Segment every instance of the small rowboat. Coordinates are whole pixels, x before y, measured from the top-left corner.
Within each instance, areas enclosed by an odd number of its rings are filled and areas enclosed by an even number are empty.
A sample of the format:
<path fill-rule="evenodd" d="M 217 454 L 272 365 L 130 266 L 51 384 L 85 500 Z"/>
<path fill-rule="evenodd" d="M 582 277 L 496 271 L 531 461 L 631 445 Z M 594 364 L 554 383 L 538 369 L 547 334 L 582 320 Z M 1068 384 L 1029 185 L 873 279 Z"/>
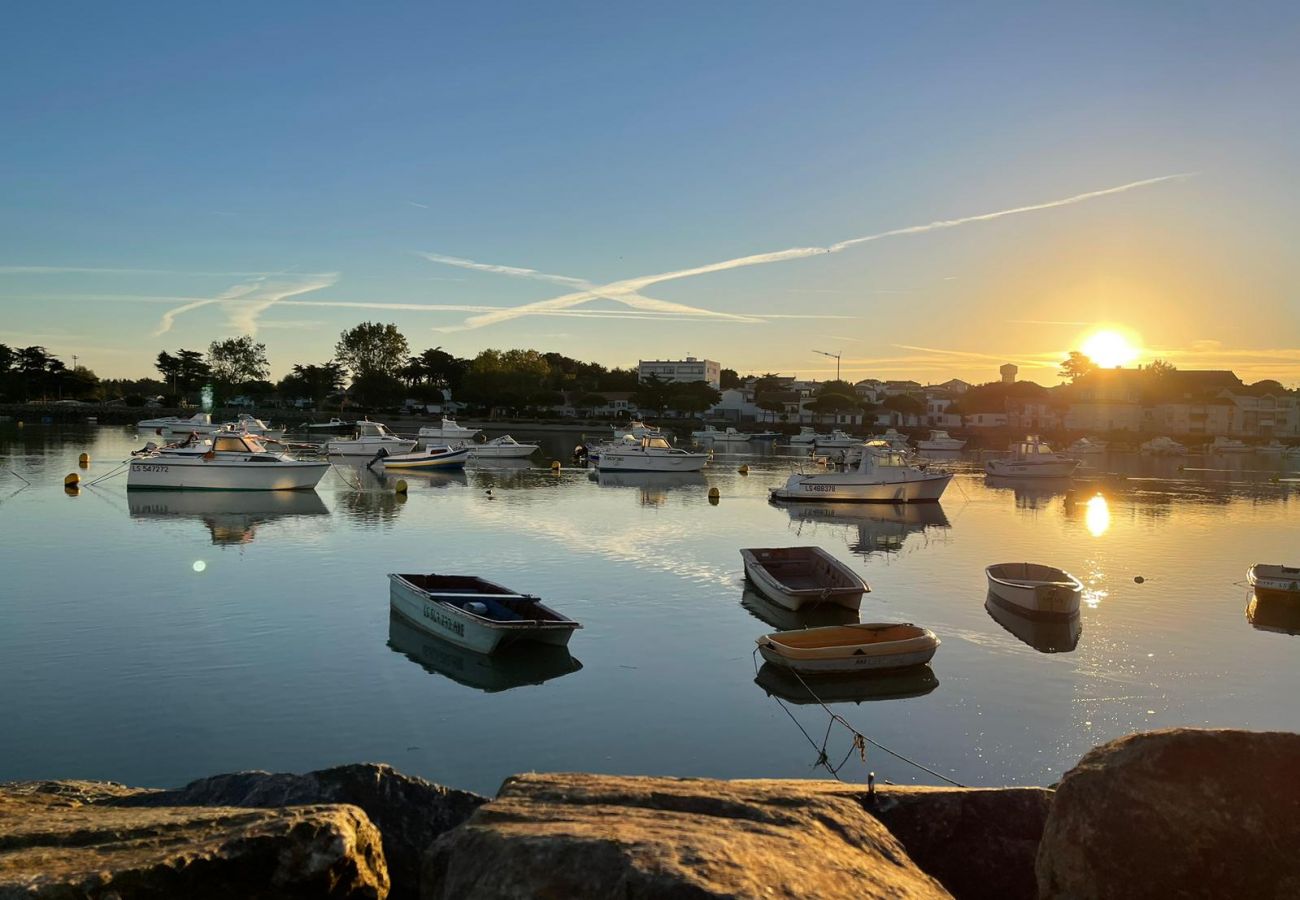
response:
<path fill-rule="evenodd" d="M 756 639 L 759 651 L 767 662 L 807 675 L 855 672 L 885 671 L 923 665 L 932 659 L 940 641 L 932 631 L 913 624 L 862 623 L 769 634 Z"/>
<path fill-rule="evenodd" d="M 761 594 L 783 608 L 796 611 L 808 604 L 834 604 L 854 610 L 859 610 L 863 593 L 871 589 L 853 570 L 820 547 L 805 547 L 741 549 L 746 576 Z"/>
<path fill-rule="evenodd" d="M 515 642 L 530 642 L 566 646 L 579 624 L 546 606 L 535 596 L 520 594 L 500 585 L 472 576 L 449 576 L 409 574 L 390 574 L 390 607 L 414 625 L 442 639 L 480 653 L 490 653 Z"/>
<path fill-rule="evenodd" d="M 464 467 L 471 451 L 465 448 L 453 448 L 445 446 L 430 446 L 424 450 L 395 455 L 386 455 L 383 450 L 366 466 L 369 468 L 378 463 L 387 471 L 424 471 L 460 469 Z"/>
<path fill-rule="evenodd" d="M 1061 569 L 1047 565 L 1027 563 L 1005 563 L 989 566 L 986 570 L 990 600 L 1000 607 L 1030 618 L 1051 619 L 1066 619 L 1078 615 L 1083 586 L 1078 579 Z"/>
<path fill-rule="evenodd" d="M 1256 596 L 1280 599 L 1292 599 L 1300 602 L 1300 567 L 1289 567 L 1284 565 L 1262 564 L 1255 564 L 1248 569 L 1248 582 Z"/>

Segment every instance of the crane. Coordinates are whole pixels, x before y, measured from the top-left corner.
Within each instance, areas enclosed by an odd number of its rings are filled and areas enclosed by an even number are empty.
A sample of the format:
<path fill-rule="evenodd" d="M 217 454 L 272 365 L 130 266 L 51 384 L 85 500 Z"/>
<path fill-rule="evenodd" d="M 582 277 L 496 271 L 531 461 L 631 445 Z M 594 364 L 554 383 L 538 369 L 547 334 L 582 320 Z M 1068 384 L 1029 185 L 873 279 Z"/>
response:
<path fill-rule="evenodd" d="M 838 353 L 831 353 L 824 351 L 814 349 L 812 352 L 831 358 L 835 359 L 837 364 L 836 373 L 836 380 L 840 381 L 840 366 L 842 355 L 842 351 Z"/>

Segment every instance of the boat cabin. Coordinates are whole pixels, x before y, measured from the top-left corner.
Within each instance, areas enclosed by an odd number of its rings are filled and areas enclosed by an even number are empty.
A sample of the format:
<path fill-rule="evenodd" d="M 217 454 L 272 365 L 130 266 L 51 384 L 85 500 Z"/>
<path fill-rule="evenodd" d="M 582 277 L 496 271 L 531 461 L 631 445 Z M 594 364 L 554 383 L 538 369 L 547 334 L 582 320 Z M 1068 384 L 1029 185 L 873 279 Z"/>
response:
<path fill-rule="evenodd" d="M 1014 442 L 1010 447 L 1012 454 L 1018 456 L 1052 455 L 1054 452 L 1049 445 L 1041 441 L 1037 435 L 1028 435 L 1025 440 Z"/>
<path fill-rule="evenodd" d="M 384 424 L 364 420 L 356 423 L 356 438 L 388 438 L 397 439 L 397 435 L 393 434 Z"/>
<path fill-rule="evenodd" d="M 256 436 L 243 434 L 220 433 L 213 438 L 212 445 L 212 451 L 226 453 L 265 453 L 269 452 Z"/>
<path fill-rule="evenodd" d="M 865 443 L 859 469 L 865 470 L 869 468 L 898 468 L 911 466 L 906 453 L 893 447 L 886 440 L 873 440 Z"/>

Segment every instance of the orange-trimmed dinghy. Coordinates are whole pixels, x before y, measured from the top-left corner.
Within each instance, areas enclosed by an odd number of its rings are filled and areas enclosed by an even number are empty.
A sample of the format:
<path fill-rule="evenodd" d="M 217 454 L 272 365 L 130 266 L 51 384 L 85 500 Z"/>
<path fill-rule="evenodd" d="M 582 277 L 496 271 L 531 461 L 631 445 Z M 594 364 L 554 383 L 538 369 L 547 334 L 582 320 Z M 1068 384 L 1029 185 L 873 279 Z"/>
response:
<path fill-rule="evenodd" d="M 909 623 L 861 623 L 768 634 L 757 639 L 759 651 L 767 662 L 791 669 L 802 674 L 840 673 L 858 671 L 862 672 L 899 669 L 929 663 L 941 642 L 929 629 Z"/>

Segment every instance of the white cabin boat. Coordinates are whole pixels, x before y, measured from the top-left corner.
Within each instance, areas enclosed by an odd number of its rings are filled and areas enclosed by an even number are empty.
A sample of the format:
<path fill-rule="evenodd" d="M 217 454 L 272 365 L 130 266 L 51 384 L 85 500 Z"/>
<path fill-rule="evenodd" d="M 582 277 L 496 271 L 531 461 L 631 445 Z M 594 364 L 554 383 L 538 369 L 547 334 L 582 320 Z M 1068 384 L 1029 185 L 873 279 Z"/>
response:
<path fill-rule="evenodd" d="M 1006 563 L 988 566 L 986 572 L 990 600 L 1002 607 L 1029 618 L 1050 619 L 1064 619 L 1078 615 L 1083 587 L 1079 579 L 1056 567 L 1030 563 Z"/>
<path fill-rule="evenodd" d="M 431 445 L 424 449 L 402 454 L 390 455 L 381 447 L 376 456 L 366 468 L 370 468 L 377 464 L 387 471 L 403 472 L 408 471 L 449 471 L 463 469 L 470 456 L 470 451 L 464 447 L 435 446 Z"/>
<path fill-rule="evenodd" d="M 806 605 L 831 604 L 854 610 L 859 610 L 863 594 L 870 590 L 866 583 L 850 568 L 819 546 L 741 549 L 745 575 L 760 593 L 776 604 L 796 612 Z"/>
<path fill-rule="evenodd" d="M 895 504 L 938 501 L 952 478 L 952 473 L 931 470 L 926 464 L 912 464 L 902 452 L 892 449 L 881 441 L 863 444 L 861 459 L 853 470 L 841 472 L 798 473 L 791 475 L 783 487 L 772 489 L 769 495 L 776 500 L 870 502 Z"/>
<path fill-rule="evenodd" d="M 868 440 L 873 441 L 882 441 L 893 449 L 903 452 L 910 452 L 911 448 L 908 442 L 907 436 L 902 434 L 892 427 L 886 430 L 883 434 L 873 436 Z"/>
<path fill-rule="evenodd" d="M 326 442 L 322 451 L 330 455 L 361 456 L 374 457 L 382 448 L 390 455 L 397 455 L 409 453 L 416 448 L 418 441 L 397 436 L 381 423 L 364 420 L 356 423 L 354 434 L 348 438 L 337 438 Z"/>
<path fill-rule="evenodd" d="M 758 638 L 756 642 L 760 653 L 767 662 L 807 675 L 884 671 L 924 665 L 932 659 L 941 641 L 932 631 L 910 623 L 860 623 L 773 633 Z"/>
<path fill-rule="evenodd" d="M 480 653 L 492 653 L 512 643 L 529 642 L 566 646 L 579 624 L 544 605 L 537 597 L 518 593 L 500 585 L 476 577 L 409 574 L 390 574 L 390 607 L 413 624 L 442 639 Z"/>
<path fill-rule="evenodd" d="M 437 441 L 460 440 L 469 440 L 479 433 L 480 429 L 473 429 L 461 426 L 453 419 L 443 416 L 437 426 L 424 426 L 420 428 L 418 434 L 421 439 L 431 439 Z"/>
<path fill-rule="evenodd" d="M 621 427 L 616 425 L 611 427 L 614 439 L 617 440 L 625 436 L 630 436 L 637 439 L 647 436 L 661 436 L 661 430 L 657 427 L 648 425 L 642 421 L 634 419 L 625 426 Z"/>
<path fill-rule="evenodd" d="M 1255 564 L 1248 569 L 1248 582 L 1257 597 L 1268 599 L 1287 599 L 1300 602 L 1300 567 L 1291 567 L 1279 564 Z"/>
<path fill-rule="evenodd" d="M 216 435 L 211 440 L 155 449 L 134 456 L 129 465 L 127 483 L 128 489 L 242 490 L 313 490 L 330 467 L 329 462 L 298 460 L 288 454 L 270 452 L 256 436 L 224 432 Z"/>
<path fill-rule="evenodd" d="M 1219 435 L 1206 447 L 1207 452 L 1214 454 L 1242 454 L 1251 452 L 1251 448 L 1240 440 Z"/>
<path fill-rule="evenodd" d="M 509 435 L 504 435 L 481 444 L 470 444 L 465 446 L 472 459 L 523 459 L 529 457 L 538 450 L 540 445 L 533 443 L 522 443 L 517 441 Z"/>
<path fill-rule="evenodd" d="M 724 430 L 720 430 L 710 425 L 706 425 L 702 430 L 692 432 L 692 438 L 697 441 L 709 440 L 716 442 L 732 443 L 747 442 L 751 441 L 751 435 L 737 431 L 734 427 L 727 426 Z"/>
<path fill-rule="evenodd" d="M 267 437 L 277 439 L 281 438 L 285 433 L 285 429 L 276 429 L 261 419 L 246 413 L 241 413 L 234 422 L 226 423 L 222 426 L 222 430 L 232 431 L 249 434 L 260 437 Z"/>
<path fill-rule="evenodd" d="M 1107 442 L 1096 439 L 1090 439 L 1086 437 L 1081 437 L 1076 440 L 1067 448 L 1067 452 L 1080 455 L 1091 454 L 1099 454 L 1104 453 L 1107 449 Z"/>
<path fill-rule="evenodd" d="M 210 434 L 218 430 L 222 426 L 214 424 L 210 414 L 201 412 L 189 418 L 183 418 L 175 416 L 164 417 L 139 421 L 136 426 L 139 431 L 154 431 L 158 433 L 187 434 L 192 433 L 202 435 Z"/>
<path fill-rule="evenodd" d="M 830 449 L 846 449 L 860 446 L 864 440 L 835 428 L 829 436 L 815 436 L 814 445 L 817 450 Z"/>
<path fill-rule="evenodd" d="M 1187 448 L 1182 444 L 1166 436 L 1158 436 L 1141 444 L 1139 448 L 1141 453 L 1154 456 L 1179 457 L 1187 455 Z"/>
<path fill-rule="evenodd" d="M 1025 440 L 1012 443 L 1010 457 L 989 459 L 985 464 L 985 472 L 990 475 L 1014 478 L 1041 477 L 1046 478 L 1068 478 L 1080 464 L 1079 460 L 1055 452 L 1035 435 L 1030 435 Z"/>
<path fill-rule="evenodd" d="M 699 472 L 708 461 L 708 454 L 691 452 L 671 446 L 664 437 L 647 435 L 635 443 L 625 442 L 601 447 L 594 463 L 598 472 L 622 471 L 651 472 Z"/>
<path fill-rule="evenodd" d="M 917 449 L 925 451 L 959 451 L 964 448 L 966 441 L 951 437 L 947 431 L 941 430 L 931 430 L 929 438 L 917 441 Z"/>
<path fill-rule="evenodd" d="M 813 427 L 805 426 L 801 426 L 799 433 L 790 437 L 789 443 L 793 445 L 808 445 L 815 444 L 819 438 L 830 437 L 825 435 L 819 435 Z"/>

